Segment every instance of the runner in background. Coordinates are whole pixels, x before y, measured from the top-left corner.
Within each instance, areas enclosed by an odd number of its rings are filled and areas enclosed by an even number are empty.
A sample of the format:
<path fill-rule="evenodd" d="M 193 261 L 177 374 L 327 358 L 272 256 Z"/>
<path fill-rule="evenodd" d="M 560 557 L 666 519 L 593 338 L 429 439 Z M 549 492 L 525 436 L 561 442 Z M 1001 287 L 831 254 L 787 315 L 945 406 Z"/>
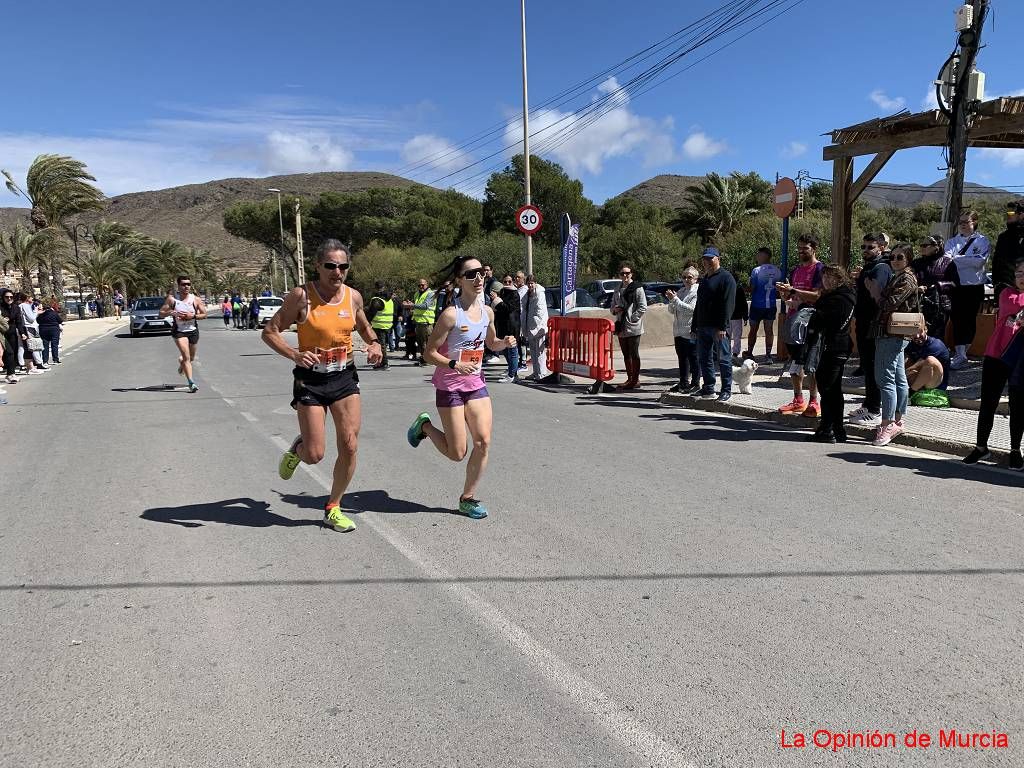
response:
<path fill-rule="evenodd" d="M 172 337 L 179 352 L 178 364 L 178 374 L 186 376 L 189 392 L 194 393 L 199 390 L 194 381 L 192 364 L 196 357 L 199 338 L 198 320 L 207 317 L 206 308 L 201 298 L 191 293 L 192 280 L 188 275 L 178 275 L 177 280 L 177 293 L 169 294 L 159 312 L 161 317 L 173 317 Z"/>
<path fill-rule="evenodd" d="M 267 324 L 262 333 L 263 341 L 276 352 L 295 363 L 292 406 L 297 411 L 300 432 L 279 462 L 279 476 L 286 480 L 292 477 L 299 463 L 316 464 L 323 459 L 325 452 L 325 424 L 328 411 L 333 420 L 337 437 L 338 457 L 334 466 L 332 487 L 325 508 L 324 525 L 342 533 L 354 530 L 356 525 L 342 512 L 341 501 L 355 471 L 359 429 L 361 425 L 361 403 L 357 373 L 352 358 L 352 331 L 357 331 L 367 344 L 368 363 L 375 366 L 382 358 L 380 343 L 365 315 L 361 294 L 344 284 L 351 265 L 351 251 L 336 239 L 327 239 L 318 248 L 316 260 L 318 280 L 295 287 L 288 293 L 281 308 Z M 291 348 L 281 334 L 294 323 L 298 326 L 298 349 Z"/>
<path fill-rule="evenodd" d="M 447 267 L 461 292 L 455 305 L 447 308 L 440 314 L 422 356 L 426 363 L 436 366 L 432 381 L 436 389 L 435 400 L 443 431 L 432 424 L 428 412 L 417 416 L 406 435 L 414 448 L 427 436 L 442 455 L 456 462 L 462 461 L 467 452 L 467 428 L 473 439 L 473 449 L 467 466 L 465 484 L 459 499 L 459 512 L 474 519 L 486 518 L 487 510 L 476 497 L 478 485 L 487 464 L 492 428 L 492 405 L 482 372 L 485 348 L 500 351 L 516 346 L 515 336 L 498 338 L 495 331 L 493 310 L 478 301 L 484 286 L 484 269 L 480 261 L 472 257 L 458 257 Z"/>

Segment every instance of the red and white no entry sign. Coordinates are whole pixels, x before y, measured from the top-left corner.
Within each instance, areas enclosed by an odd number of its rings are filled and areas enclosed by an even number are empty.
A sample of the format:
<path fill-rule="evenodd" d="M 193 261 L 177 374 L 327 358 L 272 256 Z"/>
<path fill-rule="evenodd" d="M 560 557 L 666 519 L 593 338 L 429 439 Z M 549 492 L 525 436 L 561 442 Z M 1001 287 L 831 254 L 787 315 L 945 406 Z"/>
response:
<path fill-rule="evenodd" d="M 798 191 L 795 183 L 791 178 L 783 177 L 778 182 L 773 191 L 773 208 L 777 216 L 781 218 L 786 218 L 792 215 L 796 209 L 798 200 Z"/>
<path fill-rule="evenodd" d="M 515 224 L 520 231 L 527 235 L 534 235 L 540 230 L 543 222 L 543 217 L 539 209 L 532 205 L 525 205 L 518 209 L 515 215 Z"/>

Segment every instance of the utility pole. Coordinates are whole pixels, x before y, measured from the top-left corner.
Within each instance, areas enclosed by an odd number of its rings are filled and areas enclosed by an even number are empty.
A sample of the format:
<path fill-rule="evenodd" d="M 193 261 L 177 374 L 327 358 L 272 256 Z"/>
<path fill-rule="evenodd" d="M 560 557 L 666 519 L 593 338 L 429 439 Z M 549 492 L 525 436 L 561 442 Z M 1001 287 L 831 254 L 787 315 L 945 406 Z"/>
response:
<path fill-rule="evenodd" d="M 297 283 L 305 283 L 304 259 L 301 223 L 300 201 L 297 197 L 294 204 L 297 247 L 297 260 L 298 274 Z"/>
<path fill-rule="evenodd" d="M 525 0 L 521 0 L 522 65 L 523 107 L 523 133 L 524 161 L 525 205 L 532 204 L 531 194 L 528 104 L 527 71 Z M 526 271 L 528 275 L 533 273 L 533 252 L 532 235 L 526 234 Z"/>
<path fill-rule="evenodd" d="M 980 45 L 981 35 L 990 0 L 970 0 L 969 4 L 973 9 L 973 19 L 970 27 L 960 31 L 958 43 L 960 50 L 959 63 L 956 69 L 955 87 L 950 112 L 949 166 L 944 204 L 943 221 L 947 227 L 946 238 L 954 235 L 962 204 L 969 126 L 975 107 L 975 102 L 971 100 L 969 85 Z"/>

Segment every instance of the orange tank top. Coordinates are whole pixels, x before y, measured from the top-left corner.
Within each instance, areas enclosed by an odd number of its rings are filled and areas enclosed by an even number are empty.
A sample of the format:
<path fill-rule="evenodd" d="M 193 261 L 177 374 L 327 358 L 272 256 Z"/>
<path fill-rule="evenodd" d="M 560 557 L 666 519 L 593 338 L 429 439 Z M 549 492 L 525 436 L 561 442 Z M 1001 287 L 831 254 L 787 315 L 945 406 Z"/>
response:
<path fill-rule="evenodd" d="M 346 285 L 341 298 L 336 304 L 323 301 L 314 284 L 306 284 L 307 311 L 305 320 L 297 325 L 298 340 L 300 351 L 313 351 L 319 354 L 329 351 L 333 353 L 330 357 L 335 358 L 340 357 L 346 361 L 351 358 L 353 345 L 352 340 L 352 333 L 355 328 L 355 317 L 352 299 L 352 289 Z"/>

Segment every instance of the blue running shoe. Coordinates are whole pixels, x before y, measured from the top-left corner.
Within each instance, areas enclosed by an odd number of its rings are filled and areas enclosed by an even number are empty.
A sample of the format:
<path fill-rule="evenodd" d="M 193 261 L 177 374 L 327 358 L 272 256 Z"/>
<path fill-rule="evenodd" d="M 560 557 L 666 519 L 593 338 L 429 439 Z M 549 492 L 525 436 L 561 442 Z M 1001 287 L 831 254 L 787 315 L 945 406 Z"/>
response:
<path fill-rule="evenodd" d="M 488 514 L 487 510 L 480 501 L 472 498 L 467 498 L 459 500 L 459 512 L 472 519 L 481 519 L 486 518 Z"/>
<path fill-rule="evenodd" d="M 407 431 L 407 438 L 410 445 L 414 448 L 418 446 L 425 436 L 422 429 L 423 425 L 431 420 L 428 413 L 425 412 L 418 415 Z"/>

